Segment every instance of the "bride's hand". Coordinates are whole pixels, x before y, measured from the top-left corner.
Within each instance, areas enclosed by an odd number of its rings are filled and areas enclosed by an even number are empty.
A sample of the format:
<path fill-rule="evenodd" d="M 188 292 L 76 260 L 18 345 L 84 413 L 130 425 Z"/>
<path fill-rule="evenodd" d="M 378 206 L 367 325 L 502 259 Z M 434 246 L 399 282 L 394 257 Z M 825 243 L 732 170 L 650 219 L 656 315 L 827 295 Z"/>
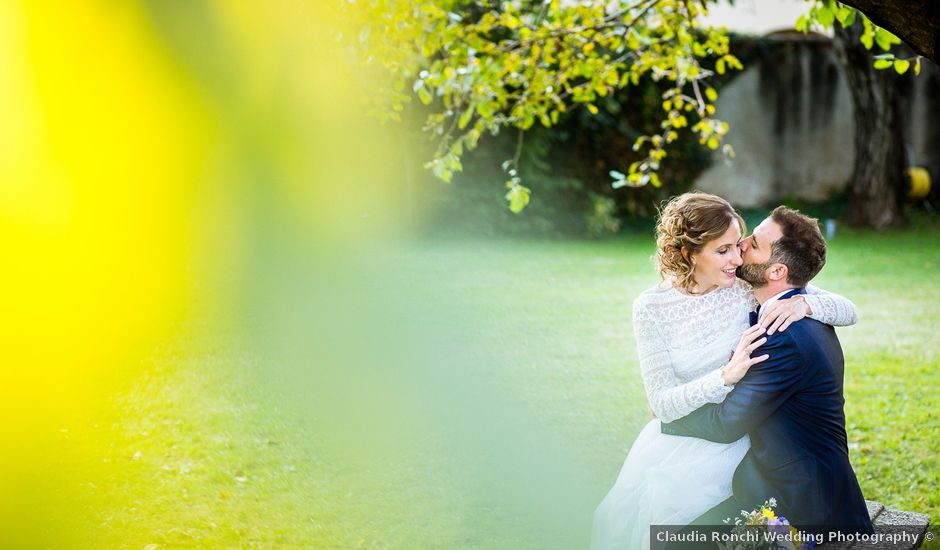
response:
<path fill-rule="evenodd" d="M 782 332 L 793 323 L 802 319 L 812 313 L 810 307 L 804 298 L 798 295 L 784 300 L 777 300 L 769 306 L 765 313 L 763 313 L 760 325 L 767 329 L 767 336 L 771 335 L 778 330 Z"/>
<path fill-rule="evenodd" d="M 757 348 L 766 342 L 767 338 L 763 336 L 764 332 L 764 328 L 758 323 L 743 333 L 738 345 L 728 364 L 721 368 L 722 378 L 726 385 L 732 385 L 737 383 L 744 376 L 751 366 L 767 359 L 770 355 L 766 354 L 756 357 L 751 357 L 750 354 Z"/>

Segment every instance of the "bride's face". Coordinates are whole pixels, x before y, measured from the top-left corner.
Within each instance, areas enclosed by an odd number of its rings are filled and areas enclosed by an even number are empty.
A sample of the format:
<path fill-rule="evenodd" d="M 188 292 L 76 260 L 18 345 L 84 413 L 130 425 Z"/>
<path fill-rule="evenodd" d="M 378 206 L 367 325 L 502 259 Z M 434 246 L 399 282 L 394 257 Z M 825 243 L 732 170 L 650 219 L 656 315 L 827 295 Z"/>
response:
<path fill-rule="evenodd" d="M 702 250 L 690 256 L 694 264 L 694 277 L 696 284 L 696 292 L 703 293 L 718 287 L 729 287 L 734 285 L 736 268 L 742 264 L 742 259 L 737 244 L 741 237 L 741 231 L 738 222 L 734 219 L 722 236 L 705 244 Z"/>

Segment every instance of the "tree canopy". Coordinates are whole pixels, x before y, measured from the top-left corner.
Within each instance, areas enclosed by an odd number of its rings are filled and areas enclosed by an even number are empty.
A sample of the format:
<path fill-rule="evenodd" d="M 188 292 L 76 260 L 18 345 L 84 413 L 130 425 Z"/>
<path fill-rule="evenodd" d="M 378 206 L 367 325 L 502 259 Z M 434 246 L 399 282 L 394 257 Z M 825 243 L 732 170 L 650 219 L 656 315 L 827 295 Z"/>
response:
<path fill-rule="evenodd" d="M 570 109 L 581 106 L 595 115 L 603 106 L 603 99 L 617 90 L 637 86 L 643 78 L 657 82 L 662 93 L 659 132 L 641 134 L 632 145 L 641 158 L 610 173 L 613 186 L 661 185 L 658 171 L 667 154 L 666 145 L 677 139 L 680 132 L 692 132 L 703 147 L 733 155 L 730 146 L 721 144 L 729 126 L 716 115 L 717 92 L 711 81 L 724 73 L 744 67 L 730 51 L 727 29 L 705 25 L 702 17 L 713 0 L 586 0 L 578 2 L 557 0 L 349 0 L 360 30 L 357 43 L 361 57 L 380 70 L 381 82 L 371 100 L 378 116 L 395 121 L 413 96 L 431 108 L 424 127 L 437 141 L 436 152 L 426 165 L 441 180 L 448 181 L 462 168 L 461 155 L 476 147 L 482 135 L 512 129 L 519 133 L 516 154 L 504 162 L 508 207 L 517 212 L 527 205 L 530 193 L 518 163 L 524 132 L 537 123 L 550 128 Z M 858 18 L 865 26 L 860 39 L 866 48 L 882 50 L 875 67 L 904 73 L 912 66 L 919 72 L 921 58 L 897 59 L 890 49 L 900 40 L 853 7 L 830 0 L 812 0 L 808 14 L 795 23 L 799 30 L 852 24 Z"/>

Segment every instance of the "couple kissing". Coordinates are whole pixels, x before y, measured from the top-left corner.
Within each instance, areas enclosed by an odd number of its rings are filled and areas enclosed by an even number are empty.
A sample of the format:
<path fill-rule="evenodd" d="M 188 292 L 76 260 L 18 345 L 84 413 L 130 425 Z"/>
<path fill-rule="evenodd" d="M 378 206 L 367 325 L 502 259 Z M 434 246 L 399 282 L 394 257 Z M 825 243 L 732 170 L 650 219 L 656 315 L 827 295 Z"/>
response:
<path fill-rule="evenodd" d="M 843 394 L 844 358 L 834 327 L 855 324 L 859 318 L 853 302 L 808 284 L 826 264 L 826 244 L 816 220 L 786 207 L 778 207 L 748 235 L 742 216 L 723 198 L 702 193 L 687 193 L 671 200 L 662 208 L 657 226 L 657 267 L 663 282 L 641 294 L 633 303 L 633 321 L 644 389 L 655 418 L 644 427 L 632 446 L 615 483 L 594 513 L 591 549 L 649 549 L 651 525 L 721 525 L 744 510 L 753 510 L 772 498 L 778 503 L 778 512 L 802 532 L 817 534 L 834 530 L 872 534 L 873 530 L 865 502 L 849 460 Z"/>

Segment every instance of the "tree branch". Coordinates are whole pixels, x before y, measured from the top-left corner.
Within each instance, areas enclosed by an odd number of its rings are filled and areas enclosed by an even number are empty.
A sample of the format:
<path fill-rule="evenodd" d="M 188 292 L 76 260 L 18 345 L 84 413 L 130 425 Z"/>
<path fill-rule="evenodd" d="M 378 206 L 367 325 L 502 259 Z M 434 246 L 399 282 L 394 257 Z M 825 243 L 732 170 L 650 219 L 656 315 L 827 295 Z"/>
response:
<path fill-rule="evenodd" d="M 523 147 L 525 131 L 521 127 L 518 131 L 517 142 L 515 152 L 512 161 L 512 165 L 517 175 L 519 172 L 519 163 Z"/>
<path fill-rule="evenodd" d="M 875 24 L 889 31 L 900 38 L 919 54 L 940 65 L 940 3 L 935 0 L 896 0 L 889 2 L 881 0 L 843 0 L 843 3 L 861 11 Z"/>

